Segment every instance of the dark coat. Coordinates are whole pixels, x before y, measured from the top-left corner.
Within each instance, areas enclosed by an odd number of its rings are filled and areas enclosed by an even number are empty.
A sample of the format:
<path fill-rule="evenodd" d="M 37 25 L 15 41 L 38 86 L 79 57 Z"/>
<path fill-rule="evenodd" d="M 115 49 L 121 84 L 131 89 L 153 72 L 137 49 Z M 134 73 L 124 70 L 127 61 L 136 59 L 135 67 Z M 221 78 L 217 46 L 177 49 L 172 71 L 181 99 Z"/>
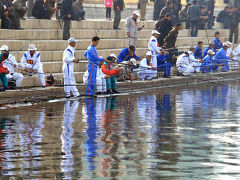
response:
<path fill-rule="evenodd" d="M 39 16 L 39 12 L 42 11 L 42 10 L 47 8 L 46 2 L 45 4 L 43 0 L 36 0 L 33 7 L 32 11 L 32 15 L 35 17 L 38 17 Z"/>
<path fill-rule="evenodd" d="M 168 34 L 164 40 L 164 46 L 168 47 L 166 48 L 171 48 L 175 47 L 175 45 L 177 38 L 178 34 L 178 30 L 175 28 L 171 30 Z"/>
<path fill-rule="evenodd" d="M 173 9 L 168 7 L 167 5 L 166 7 L 164 7 L 161 11 L 160 16 L 165 16 L 166 14 L 170 14 L 171 18 L 173 15 Z"/>
<path fill-rule="evenodd" d="M 160 36 L 166 37 L 168 34 L 172 29 L 172 25 L 171 21 L 167 20 L 169 19 L 164 19 L 159 29 L 157 30 L 161 33 Z"/>
<path fill-rule="evenodd" d="M 68 15 L 71 15 L 71 19 L 73 19 L 73 4 L 72 0 L 63 0 L 62 2 L 62 6 L 60 12 L 60 19 L 66 20 L 70 19 L 68 17 Z"/>
<path fill-rule="evenodd" d="M 113 8 L 114 10 L 118 10 L 123 11 L 124 5 L 124 1 L 122 0 L 114 0 L 113 3 Z"/>
<path fill-rule="evenodd" d="M 219 22 L 224 23 L 226 18 L 230 16 L 229 15 L 226 11 L 222 10 L 224 11 L 220 11 L 217 18 L 217 22 Z"/>
<path fill-rule="evenodd" d="M 189 5 L 188 11 L 187 15 L 188 13 L 188 19 L 191 21 L 200 21 L 201 20 L 200 15 L 200 9 L 199 5 L 191 5 L 190 7 Z"/>

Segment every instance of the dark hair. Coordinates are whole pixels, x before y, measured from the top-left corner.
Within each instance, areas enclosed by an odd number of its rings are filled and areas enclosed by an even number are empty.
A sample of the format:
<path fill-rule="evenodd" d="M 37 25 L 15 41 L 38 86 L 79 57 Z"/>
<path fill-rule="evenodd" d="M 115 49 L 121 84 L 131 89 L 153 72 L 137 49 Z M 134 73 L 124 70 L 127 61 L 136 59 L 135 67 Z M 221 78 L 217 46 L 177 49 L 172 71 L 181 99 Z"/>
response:
<path fill-rule="evenodd" d="M 203 41 L 198 41 L 198 45 L 203 43 Z"/>
<path fill-rule="evenodd" d="M 166 17 L 170 17 L 171 15 L 167 13 L 165 16 Z"/>
<path fill-rule="evenodd" d="M 179 27 L 183 25 L 181 23 L 177 23 L 175 26 L 175 27 Z"/>
<path fill-rule="evenodd" d="M 129 47 L 130 51 L 135 51 L 135 46 L 131 45 Z"/>
<path fill-rule="evenodd" d="M 189 51 L 190 50 L 191 51 L 196 49 L 194 47 L 190 47 Z"/>
<path fill-rule="evenodd" d="M 96 42 L 97 41 L 101 39 L 97 36 L 94 36 L 92 39 L 92 41 Z"/>
<path fill-rule="evenodd" d="M 218 30 L 216 33 L 215 31 L 215 36 L 218 35 L 220 35 L 220 32 Z"/>
<path fill-rule="evenodd" d="M 4 51 L 1 53 L 2 57 L 5 57 L 7 59 L 9 55 L 9 52 L 8 51 Z"/>
<path fill-rule="evenodd" d="M 167 5 L 169 5 L 173 3 L 171 0 L 168 0 L 167 3 Z"/>
<path fill-rule="evenodd" d="M 160 19 L 164 18 L 164 16 L 159 16 L 159 20 Z"/>

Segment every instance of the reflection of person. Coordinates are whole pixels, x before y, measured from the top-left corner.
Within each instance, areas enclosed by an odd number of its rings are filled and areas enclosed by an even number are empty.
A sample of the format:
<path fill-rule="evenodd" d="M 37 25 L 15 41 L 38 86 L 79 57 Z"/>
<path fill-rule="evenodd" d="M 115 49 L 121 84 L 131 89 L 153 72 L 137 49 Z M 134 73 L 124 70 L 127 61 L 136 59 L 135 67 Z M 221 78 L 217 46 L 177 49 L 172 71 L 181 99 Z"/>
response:
<path fill-rule="evenodd" d="M 85 142 L 86 157 L 87 165 L 87 169 L 89 170 L 93 170 L 96 168 L 94 159 L 97 154 L 97 150 L 98 148 L 96 142 L 96 134 L 97 130 L 96 119 L 96 114 L 94 104 L 94 99 L 90 98 L 86 98 L 85 101 L 86 105 L 87 119 L 87 126 L 86 133 L 87 139 Z"/>
<path fill-rule="evenodd" d="M 64 108 L 64 118 L 62 126 L 63 130 L 61 135 L 62 145 L 62 151 L 64 154 L 62 157 L 61 163 L 61 167 L 62 171 L 64 174 L 66 179 L 71 179 L 70 171 L 71 172 L 72 172 L 74 163 L 72 151 L 72 147 L 74 143 L 73 140 L 73 130 L 72 123 L 74 122 L 75 118 L 79 105 L 79 101 L 73 101 L 72 105 L 71 103 L 68 99 L 68 101 L 65 101 Z"/>

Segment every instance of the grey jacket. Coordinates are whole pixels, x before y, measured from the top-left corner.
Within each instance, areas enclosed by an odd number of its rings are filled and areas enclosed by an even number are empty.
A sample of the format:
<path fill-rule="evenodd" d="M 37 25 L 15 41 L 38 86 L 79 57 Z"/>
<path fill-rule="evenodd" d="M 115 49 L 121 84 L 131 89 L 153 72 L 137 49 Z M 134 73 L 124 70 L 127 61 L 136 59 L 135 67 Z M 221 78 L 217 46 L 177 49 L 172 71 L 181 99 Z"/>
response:
<path fill-rule="evenodd" d="M 139 29 L 136 24 L 136 23 L 132 17 L 133 16 L 127 18 L 125 26 L 128 33 L 129 31 L 130 35 L 130 38 L 137 38 L 138 34 L 137 36 L 137 32 Z"/>
<path fill-rule="evenodd" d="M 201 19 L 200 9 L 199 5 L 193 5 L 189 6 L 187 14 L 188 14 L 188 20 L 191 21 L 200 21 Z"/>

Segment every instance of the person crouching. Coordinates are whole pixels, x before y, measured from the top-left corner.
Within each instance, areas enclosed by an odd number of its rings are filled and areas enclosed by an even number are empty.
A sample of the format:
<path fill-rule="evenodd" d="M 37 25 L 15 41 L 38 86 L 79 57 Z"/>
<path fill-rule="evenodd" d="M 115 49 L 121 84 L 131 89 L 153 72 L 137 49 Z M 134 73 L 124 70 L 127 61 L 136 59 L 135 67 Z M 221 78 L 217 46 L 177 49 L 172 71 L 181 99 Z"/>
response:
<path fill-rule="evenodd" d="M 163 77 L 166 78 L 170 78 L 171 72 L 171 63 L 168 62 L 169 58 L 168 54 L 162 49 L 161 49 L 159 54 L 157 56 L 157 70 L 159 71 L 163 71 L 164 73 Z"/>
<path fill-rule="evenodd" d="M 158 76 L 157 75 L 157 71 L 156 69 L 158 68 L 152 67 L 151 61 L 152 57 L 152 54 L 149 50 L 146 54 L 146 58 L 142 59 L 140 63 L 139 70 L 138 68 L 138 73 L 137 73 L 141 80 L 144 81 L 145 79 L 150 80 L 154 77 Z"/>
<path fill-rule="evenodd" d="M 214 61 L 213 59 L 213 55 L 214 57 L 215 53 L 214 51 L 210 49 L 211 50 L 208 50 L 207 54 L 209 55 L 205 56 L 201 64 L 201 69 L 202 73 L 208 73 L 215 70 L 214 68 L 215 68 L 213 61 Z"/>
<path fill-rule="evenodd" d="M 104 62 L 102 68 L 102 72 L 110 77 L 108 78 L 106 78 L 107 92 L 108 93 L 119 93 L 116 89 L 116 78 L 115 76 L 120 74 L 121 72 L 121 68 L 116 68 L 115 70 L 112 66 L 112 64 L 115 60 L 115 58 L 111 56 L 108 56 L 107 59 L 108 60 Z"/>
<path fill-rule="evenodd" d="M 121 63 L 122 67 L 122 71 L 119 76 L 118 79 L 119 81 L 123 81 L 128 80 L 133 81 L 134 77 L 133 79 L 133 66 L 134 68 L 137 64 L 135 59 L 133 58 L 132 58 L 128 61 L 124 61 Z"/>
<path fill-rule="evenodd" d="M 8 52 L 1 52 L 0 57 L 0 91 L 6 91 L 4 90 L 8 87 L 8 83 L 6 75 L 9 73 L 8 69 L 3 66 L 3 62 L 8 58 L 9 54 Z"/>

